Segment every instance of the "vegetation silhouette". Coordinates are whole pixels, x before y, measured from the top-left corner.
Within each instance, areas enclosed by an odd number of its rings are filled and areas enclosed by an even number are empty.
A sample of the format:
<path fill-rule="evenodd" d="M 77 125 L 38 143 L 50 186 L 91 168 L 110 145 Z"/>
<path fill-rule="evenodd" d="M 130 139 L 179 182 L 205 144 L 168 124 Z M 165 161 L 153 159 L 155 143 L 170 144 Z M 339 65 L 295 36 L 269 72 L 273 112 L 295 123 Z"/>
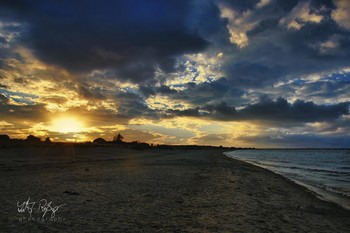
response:
<path fill-rule="evenodd" d="M 123 143 L 124 138 L 119 132 L 118 135 L 114 136 L 112 142 L 117 143 Z"/>
<path fill-rule="evenodd" d="M 209 148 L 226 149 L 234 150 L 239 149 L 256 149 L 254 148 L 229 147 L 217 146 L 195 145 L 177 145 L 155 144 L 149 144 L 145 142 L 138 141 L 134 141 L 128 142 L 124 141 L 124 137 L 120 133 L 116 134 L 110 142 L 101 137 L 97 138 L 92 141 L 82 142 L 52 142 L 48 136 L 43 142 L 40 138 L 33 135 L 29 135 L 26 139 L 11 139 L 8 135 L 4 134 L 0 135 L 0 148 L 26 147 L 31 146 L 63 146 L 67 145 L 71 146 L 90 147 L 109 147 L 124 148 L 140 150 L 153 149 L 171 150 L 175 149 L 192 150 L 207 149 Z"/>
<path fill-rule="evenodd" d="M 8 142 L 10 139 L 11 138 L 7 135 L 0 135 L 0 143 L 3 142 Z"/>
<path fill-rule="evenodd" d="M 36 143 L 41 142 L 41 139 L 38 137 L 32 136 L 34 135 L 31 135 L 27 136 L 27 137 L 26 141 L 29 142 Z"/>
<path fill-rule="evenodd" d="M 51 143 L 51 139 L 48 137 L 47 137 L 44 142 L 47 143 Z"/>
<path fill-rule="evenodd" d="M 107 142 L 105 139 L 101 138 L 97 138 L 93 140 L 93 143 L 96 144 L 106 144 Z"/>

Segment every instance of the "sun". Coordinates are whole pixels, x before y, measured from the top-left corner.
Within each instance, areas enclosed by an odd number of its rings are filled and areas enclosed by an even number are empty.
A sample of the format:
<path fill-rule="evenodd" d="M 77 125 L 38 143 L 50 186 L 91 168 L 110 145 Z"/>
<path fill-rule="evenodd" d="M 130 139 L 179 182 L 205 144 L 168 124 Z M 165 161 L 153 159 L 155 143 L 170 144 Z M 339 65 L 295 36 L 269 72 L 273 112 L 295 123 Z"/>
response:
<path fill-rule="evenodd" d="M 52 123 L 52 131 L 58 132 L 61 133 L 76 133 L 80 132 L 84 130 L 84 126 L 82 122 L 77 119 L 73 117 L 64 117 L 56 119 Z"/>

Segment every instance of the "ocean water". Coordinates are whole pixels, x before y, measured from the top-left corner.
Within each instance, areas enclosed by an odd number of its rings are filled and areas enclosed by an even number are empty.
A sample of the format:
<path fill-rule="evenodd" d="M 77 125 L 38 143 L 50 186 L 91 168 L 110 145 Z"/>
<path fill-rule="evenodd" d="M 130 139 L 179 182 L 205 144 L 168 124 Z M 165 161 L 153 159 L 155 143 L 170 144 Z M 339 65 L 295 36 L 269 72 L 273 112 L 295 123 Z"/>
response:
<path fill-rule="evenodd" d="M 225 153 L 227 156 L 248 162 L 272 171 L 286 177 L 291 180 L 295 181 L 297 183 L 305 186 L 318 194 L 321 198 L 338 203 L 346 208 L 350 209 L 350 150 L 279 150 L 239 150 Z"/>

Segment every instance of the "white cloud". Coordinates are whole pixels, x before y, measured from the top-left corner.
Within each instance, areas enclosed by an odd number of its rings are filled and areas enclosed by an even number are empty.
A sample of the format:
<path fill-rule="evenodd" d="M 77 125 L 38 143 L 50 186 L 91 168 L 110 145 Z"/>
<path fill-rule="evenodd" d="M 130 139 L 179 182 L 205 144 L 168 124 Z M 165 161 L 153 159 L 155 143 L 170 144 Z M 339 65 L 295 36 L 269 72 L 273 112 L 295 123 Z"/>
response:
<path fill-rule="evenodd" d="M 319 53 L 322 54 L 330 54 L 334 53 L 334 52 L 340 45 L 339 41 L 340 37 L 336 35 L 333 35 L 326 41 L 319 44 Z"/>
<path fill-rule="evenodd" d="M 230 41 L 232 44 L 236 44 L 239 48 L 243 48 L 247 46 L 248 46 L 249 39 L 247 35 L 247 32 L 253 28 L 258 22 L 259 21 L 253 20 L 252 13 L 252 11 L 248 10 L 241 13 L 222 5 L 219 5 L 219 6 L 221 13 L 221 17 L 227 19 L 228 21 L 227 29 L 228 29 L 230 36 Z"/>
<path fill-rule="evenodd" d="M 302 27 L 307 23 L 319 23 L 322 21 L 323 17 L 322 15 L 312 12 L 310 7 L 310 3 L 305 1 L 301 1 L 292 10 L 287 16 L 282 18 L 279 23 L 284 26 L 288 27 L 289 29 L 293 29 L 298 30 Z"/>
<path fill-rule="evenodd" d="M 21 25 L 19 23 L 15 22 L 5 22 L 0 20 L 0 38 L 4 40 L 4 42 L 0 43 L 0 48 L 9 48 L 12 43 L 20 36 L 20 29 Z M 8 28 L 16 28 L 16 30 L 8 30 Z"/>
<path fill-rule="evenodd" d="M 166 80 L 165 85 L 169 86 L 174 89 L 178 90 L 182 90 L 184 85 L 188 83 L 194 83 L 199 84 L 207 82 L 212 82 L 224 76 L 224 75 L 221 69 L 221 64 L 224 57 L 224 53 L 222 52 L 210 54 L 209 53 L 203 54 L 190 54 L 183 56 L 183 60 L 179 60 L 178 65 L 186 68 L 180 72 L 176 72 L 172 74 L 166 74 L 167 79 Z"/>
<path fill-rule="evenodd" d="M 348 30 L 350 30 L 350 1 L 348 0 L 333 0 L 337 8 L 336 9 L 332 11 L 332 19 L 338 23 L 338 25 Z"/>
<path fill-rule="evenodd" d="M 333 55 L 340 54 L 343 52 L 340 50 L 339 49 L 341 45 L 341 40 L 345 38 L 341 35 L 337 34 L 333 34 L 326 40 L 310 44 L 309 47 L 317 51 L 321 55 Z"/>
<path fill-rule="evenodd" d="M 265 6 L 266 6 L 272 2 L 272 0 L 262 0 L 256 4 L 256 8 L 261 8 Z"/>

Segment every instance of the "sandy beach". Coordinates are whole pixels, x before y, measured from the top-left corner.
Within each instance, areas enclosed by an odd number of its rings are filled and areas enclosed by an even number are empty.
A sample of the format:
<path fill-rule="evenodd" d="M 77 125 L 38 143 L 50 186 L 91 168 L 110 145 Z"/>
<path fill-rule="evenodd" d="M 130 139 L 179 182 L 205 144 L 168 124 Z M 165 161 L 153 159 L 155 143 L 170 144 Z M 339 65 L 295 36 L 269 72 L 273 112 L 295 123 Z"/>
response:
<path fill-rule="evenodd" d="M 226 157 L 221 149 L 181 150 L 135 150 L 107 147 L 48 146 L 44 147 L 0 149 L 0 183 L 1 191 L 0 232 L 339 232 L 350 232 L 350 212 L 332 203 L 320 200 L 314 194 L 278 175 L 258 167 Z"/>

